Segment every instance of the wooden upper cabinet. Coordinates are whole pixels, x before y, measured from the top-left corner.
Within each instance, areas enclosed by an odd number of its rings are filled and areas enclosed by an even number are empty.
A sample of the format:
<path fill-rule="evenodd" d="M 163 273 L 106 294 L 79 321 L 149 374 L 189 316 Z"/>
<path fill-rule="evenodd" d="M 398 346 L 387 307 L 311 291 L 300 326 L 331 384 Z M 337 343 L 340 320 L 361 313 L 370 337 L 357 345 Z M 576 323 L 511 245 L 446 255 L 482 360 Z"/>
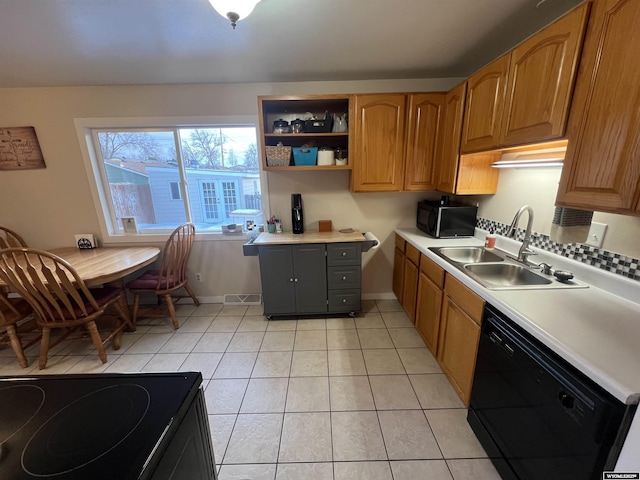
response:
<path fill-rule="evenodd" d="M 446 93 L 423 93 L 419 94 L 409 94 L 408 99 L 408 113 L 405 162 L 404 191 L 424 191 L 435 190 L 437 182 L 436 173 L 436 168 L 438 161 L 438 141 L 440 134 L 441 123 Z"/>
<path fill-rule="evenodd" d="M 556 139 L 564 136 L 573 86 L 590 6 L 587 2 L 569 13 L 525 41 L 512 50 L 504 111 L 502 115 L 502 126 L 498 146 L 508 146 L 535 143 Z"/>
<path fill-rule="evenodd" d="M 465 153 L 495 149 L 499 145 L 501 122 L 509 68 L 510 54 L 506 54 L 483 68 L 468 79 L 467 84 L 466 102 L 460 151 Z"/>
<path fill-rule="evenodd" d="M 602 0 L 594 3 L 587 32 L 567 130 L 569 143 L 560 182 L 557 200 L 558 205 L 592 210 L 640 215 L 640 93 L 640 63 L 637 58 L 640 47 L 640 0 Z"/>
<path fill-rule="evenodd" d="M 454 193 L 455 191 L 459 157 L 462 120 L 464 111 L 467 83 L 465 82 L 452 89 L 446 94 L 442 118 L 441 135 L 439 152 L 439 165 L 437 169 L 437 190 L 444 192 Z"/>
<path fill-rule="evenodd" d="M 406 94 L 372 94 L 372 95 L 354 95 L 354 109 L 355 115 L 350 125 L 353 137 L 353 146 L 349 156 L 353 161 L 353 167 L 351 179 L 351 191 L 359 192 L 401 191 L 403 187 L 405 140 Z"/>

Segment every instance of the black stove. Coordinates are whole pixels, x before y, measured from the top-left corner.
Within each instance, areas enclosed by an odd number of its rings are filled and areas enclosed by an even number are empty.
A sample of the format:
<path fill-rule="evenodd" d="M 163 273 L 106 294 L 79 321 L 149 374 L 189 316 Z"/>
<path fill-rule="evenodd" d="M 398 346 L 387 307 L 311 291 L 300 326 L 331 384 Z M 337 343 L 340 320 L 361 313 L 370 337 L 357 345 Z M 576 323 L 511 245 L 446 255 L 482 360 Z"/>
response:
<path fill-rule="evenodd" d="M 169 374 L 117 374 L 10 377 L 0 378 L 0 478 L 13 480 L 50 478 L 59 480 L 116 479 L 123 480 L 149 478 L 162 458 L 161 444 L 166 448 L 198 394 L 202 378 L 199 372 Z"/>

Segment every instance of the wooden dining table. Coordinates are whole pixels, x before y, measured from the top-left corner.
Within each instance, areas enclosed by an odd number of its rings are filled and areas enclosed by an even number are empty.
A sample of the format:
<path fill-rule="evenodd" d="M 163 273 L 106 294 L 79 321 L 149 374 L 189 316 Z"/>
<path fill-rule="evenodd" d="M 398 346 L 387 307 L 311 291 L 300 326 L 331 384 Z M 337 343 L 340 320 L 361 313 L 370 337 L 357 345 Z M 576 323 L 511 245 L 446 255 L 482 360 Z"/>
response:
<path fill-rule="evenodd" d="M 160 256 L 160 249 L 156 247 L 143 246 L 125 247 L 101 247 L 90 249 L 79 249 L 75 247 L 66 247 L 47 250 L 64 259 L 70 264 L 89 287 L 112 283 L 119 283 L 128 275 L 137 271 L 154 262 Z"/>
<path fill-rule="evenodd" d="M 47 250 L 67 261 L 76 271 L 88 287 L 92 287 L 112 283 L 119 284 L 121 287 L 125 277 L 153 263 L 160 256 L 160 249 L 156 247 L 142 246 L 125 247 L 100 247 L 92 249 L 79 249 L 75 247 L 66 247 Z M 0 278 L 0 286 L 5 285 Z"/>

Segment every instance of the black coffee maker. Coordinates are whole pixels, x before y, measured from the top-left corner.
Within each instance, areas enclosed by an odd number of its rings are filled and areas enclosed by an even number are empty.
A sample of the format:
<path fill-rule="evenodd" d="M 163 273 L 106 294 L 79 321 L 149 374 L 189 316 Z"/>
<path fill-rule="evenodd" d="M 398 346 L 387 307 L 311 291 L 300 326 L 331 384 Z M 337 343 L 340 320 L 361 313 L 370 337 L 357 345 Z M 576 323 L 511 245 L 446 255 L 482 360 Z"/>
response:
<path fill-rule="evenodd" d="M 297 193 L 291 195 L 292 219 L 292 230 L 294 234 L 302 234 L 304 231 L 304 225 L 303 214 L 302 201 L 301 194 Z"/>

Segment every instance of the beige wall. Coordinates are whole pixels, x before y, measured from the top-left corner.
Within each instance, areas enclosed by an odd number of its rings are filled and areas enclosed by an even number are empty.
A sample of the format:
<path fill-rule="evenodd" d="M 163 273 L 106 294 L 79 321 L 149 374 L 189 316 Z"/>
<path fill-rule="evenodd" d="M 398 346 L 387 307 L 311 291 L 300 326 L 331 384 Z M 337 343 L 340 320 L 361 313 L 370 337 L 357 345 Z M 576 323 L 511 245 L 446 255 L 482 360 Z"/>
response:
<path fill-rule="evenodd" d="M 257 115 L 257 95 L 389 92 L 396 91 L 446 91 L 461 79 L 426 79 L 355 82 L 322 82 L 265 84 L 190 85 L 0 89 L 0 127 L 34 126 L 47 164 L 46 170 L 0 171 L 0 223 L 20 232 L 31 246 L 45 248 L 72 245 L 74 233 L 99 233 L 100 229 L 74 124 L 75 118 L 126 117 L 182 117 L 236 115 Z M 332 219 L 337 228 L 350 226 L 375 233 L 383 243 L 383 247 L 365 256 L 363 294 L 390 294 L 393 253 L 393 228 L 414 225 L 415 203 L 428 195 L 412 193 L 390 194 L 353 194 L 348 191 L 348 172 L 272 172 L 267 175 L 271 209 L 283 217 L 287 226 L 291 193 L 303 193 L 306 222 L 310 229 L 317 228 L 317 219 Z M 204 298 L 219 297 L 226 293 L 256 293 L 260 291 L 258 263 L 256 257 L 242 257 L 241 240 L 196 242 L 189 268 L 191 274 L 197 271 L 203 273 L 203 283 L 193 283 L 197 293 Z"/>
<path fill-rule="evenodd" d="M 501 169 L 498 187 L 498 194 L 491 196 L 482 196 L 478 213 L 481 217 L 509 224 L 517 210 L 523 205 L 528 204 L 534 209 L 534 219 L 533 230 L 540 233 L 549 234 L 553 218 L 555 199 L 562 168 L 554 168 L 524 169 Z M 640 258 L 640 218 L 596 212 L 593 217 L 593 221 L 608 225 L 602 249 L 636 258 Z M 520 224 L 523 229 L 526 225 L 526 214 Z"/>

